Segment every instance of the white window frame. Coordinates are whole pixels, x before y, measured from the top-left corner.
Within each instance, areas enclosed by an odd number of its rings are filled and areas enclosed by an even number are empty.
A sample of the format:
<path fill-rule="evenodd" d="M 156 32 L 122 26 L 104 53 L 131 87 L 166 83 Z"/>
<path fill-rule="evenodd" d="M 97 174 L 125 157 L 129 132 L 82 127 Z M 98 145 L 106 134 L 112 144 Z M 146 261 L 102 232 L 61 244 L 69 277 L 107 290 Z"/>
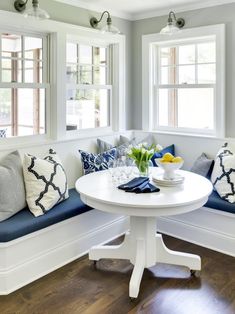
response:
<path fill-rule="evenodd" d="M 72 26 L 62 30 L 55 35 L 52 40 L 56 42 L 60 47 L 59 51 L 53 51 L 58 56 L 51 59 L 57 64 L 52 66 L 52 74 L 53 80 L 57 80 L 57 91 L 55 96 L 57 100 L 52 102 L 57 104 L 57 121 L 55 121 L 56 125 L 52 134 L 52 138 L 58 140 L 67 140 L 110 134 L 113 132 L 122 131 L 126 130 L 125 104 L 125 35 L 118 35 L 102 34 L 99 30 L 70 25 Z M 67 83 L 66 78 L 66 44 L 68 36 L 71 40 L 83 42 L 82 43 L 96 46 L 103 45 L 112 45 L 113 60 L 112 73 L 112 105 L 110 119 L 110 127 L 106 127 L 66 131 L 66 87 Z"/>
<path fill-rule="evenodd" d="M 112 51 L 113 49 L 112 45 L 108 42 L 104 41 L 98 45 L 96 41 L 94 43 L 90 43 L 92 42 L 86 40 L 85 42 L 83 38 L 67 35 L 67 43 L 69 42 L 74 43 L 80 45 L 86 45 L 96 47 L 104 47 L 108 49 L 108 57 L 107 59 L 109 71 L 108 74 L 108 84 L 103 85 L 89 84 L 66 83 L 67 89 L 80 89 L 80 88 L 85 90 L 96 89 L 105 89 L 109 91 L 109 126 L 105 127 L 83 128 L 84 129 L 72 130 L 67 131 L 67 136 L 75 136 L 84 133 L 89 133 L 98 132 L 111 132 L 113 126 L 115 122 L 114 122 L 112 117 L 113 97 L 113 81 L 112 77 L 113 71 L 113 55 Z"/>
<path fill-rule="evenodd" d="M 47 129 L 49 128 L 49 117 L 47 111 L 46 113 L 46 108 L 50 107 L 50 94 L 49 73 L 48 68 L 49 62 L 48 58 L 49 38 L 47 33 L 32 32 L 23 30 L 21 33 L 19 30 L 11 29 L 13 30 L 5 29 L 1 28 L 0 35 L 3 33 L 10 33 L 16 35 L 23 36 L 23 42 L 25 37 L 34 37 L 42 39 L 43 49 L 42 61 L 43 65 L 42 72 L 43 70 L 42 77 L 42 83 L 13 82 L 0 82 L 0 88 L 13 89 L 11 88 L 20 89 L 26 88 L 31 89 L 45 89 L 45 134 L 41 135 L 18 136 L 14 137 L 15 138 L 36 137 L 45 137 L 47 133 Z M 0 62 L 2 61 L 2 57 L 1 52 L 2 54 L 1 36 L 0 39 L 0 56 L 1 54 Z M 24 57 L 24 51 L 21 59 L 22 59 L 24 64 L 28 59 Z M 24 67 L 22 75 L 24 79 Z M 9 138 L 5 139 L 6 142 Z M 0 77 L 2 74 L 0 71 Z"/>
<path fill-rule="evenodd" d="M 184 134 L 191 135 L 217 137 L 220 138 L 225 136 L 225 25 L 223 24 L 216 25 L 183 30 L 177 34 L 176 34 L 171 37 L 160 34 L 143 35 L 142 38 L 142 128 L 146 131 L 155 131 L 165 133 Z M 156 56 L 156 45 L 161 46 L 165 44 L 177 45 L 181 42 L 185 43 L 187 40 L 193 42 L 193 40 L 198 41 L 206 37 L 210 38 L 214 36 L 216 43 L 216 73 L 215 96 L 214 130 L 207 130 L 186 128 L 168 127 L 160 127 L 157 123 L 156 112 L 155 91 L 155 80 L 159 80 L 154 72 L 158 58 Z M 188 83 L 186 87 L 191 87 Z"/>
<path fill-rule="evenodd" d="M 41 135 L 23 136 L 8 138 L 2 138 L 0 141 L 0 150 L 6 150 L 26 147 L 30 145 L 41 145 L 81 138 L 88 138 L 92 136 L 97 136 L 111 134 L 114 132 L 126 130 L 125 93 L 126 70 L 125 58 L 126 54 L 125 41 L 125 35 L 120 34 L 116 35 L 108 34 L 103 34 L 98 30 L 60 22 L 49 20 L 42 21 L 34 19 L 26 19 L 18 13 L 4 11 L 0 11 L 0 30 L 6 30 L 13 33 L 22 30 L 26 33 L 39 34 L 49 34 L 49 57 L 50 63 L 48 67 L 49 71 L 50 94 L 46 95 L 48 103 L 46 110 L 46 135 Z M 66 129 L 66 41 L 68 35 L 80 40 L 85 43 L 93 45 L 113 45 L 112 103 L 111 128 L 105 128 L 82 130 L 67 132 Z"/>

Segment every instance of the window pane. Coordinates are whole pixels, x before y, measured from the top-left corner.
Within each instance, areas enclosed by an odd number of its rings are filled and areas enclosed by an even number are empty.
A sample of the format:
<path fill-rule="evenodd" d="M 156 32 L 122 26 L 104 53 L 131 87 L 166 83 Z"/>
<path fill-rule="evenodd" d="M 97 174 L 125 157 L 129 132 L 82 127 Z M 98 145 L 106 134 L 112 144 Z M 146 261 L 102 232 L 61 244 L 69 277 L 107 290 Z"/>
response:
<path fill-rule="evenodd" d="M 71 43 L 67 43 L 66 51 L 67 57 L 67 62 L 70 63 L 77 63 L 78 61 L 78 57 L 77 44 Z"/>
<path fill-rule="evenodd" d="M 7 126 L 11 125 L 11 116 L 12 112 L 11 103 L 12 96 L 11 89 L 0 89 L 0 127 L 1 129 L 5 129 Z"/>
<path fill-rule="evenodd" d="M 38 89 L 18 89 L 17 93 L 18 107 L 18 136 L 21 136 L 37 134 L 41 134 L 45 133 L 45 92 Z"/>
<path fill-rule="evenodd" d="M 186 88 L 188 89 L 178 89 L 178 127 L 190 128 L 203 129 L 213 129 L 214 125 L 213 116 L 214 118 L 214 90 L 211 88 L 198 88 L 192 89 Z"/>
<path fill-rule="evenodd" d="M 93 60 L 94 58 L 93 64 L 98 65 L 102 64 L 106 64 L 107 63 L 106 56 L 106 48 L 98 47 L 93 47 Z"/>
<path fill-rule="evenodd" d="M 105 89 L 99 90 L 67 90 L 67 130 L 82 129 L 92 128 L 99 127 L 104 127 L 109 125 L 109 91 Z"/>
<path fill-rule="evenodd" d="M 26 53 L 31 51 L 38 52 L 38 57 L 34 57 L 34 59 L 39 59 L 39 50 L 42 49 L 42 38 L 30 37 L 25 37 L 25 53 Z"/>
<path fill-rule="evenodd" d="M 161 65 L 165 66 L 169 65 L 173 65 L 176 64 L 176 49 L 177 48 L 174 47 L 160 48 L 160 55 Z"/>
<path fill-rule="evenodd" d="M 179 84 L 194 84 L 195 82 L 195 66 L 193 65 L 189 65 L 191 66 L 179 66 Z"/>
<path fill-rule="evenodd" d="M 99 48 L 100 54 L 100 62 L 101 64 L 105 64 L 106 63 L 107 65 L 107 48 L 103 48 L 101 47 Z"/>
<path fill-rule="evenodd" d="M 198 83 L 205 84 L 211 84 L 215 83 L 216 79 L 216 75 L 215 64 L 205 64 L 203 65 L 198 65 Z"/>
<path fill-rule="evenodd" d="M 45 104 L 46 102 L 45 91 L 44 89 L 40 89 L 40 95 L 39 104 L 40 102 L 39 114 L 40 124 L 39 122 L 40 129 L 39 133 L 42 134 L 44 134 L 46 131 L 46 119 Z"/>
<path fill-rule="evenodd" d="M 99 84 L 103 85 L 107 84 L 106 73 L 106 67 L 94 67 L 94 84 Z"/>
<path fill-rule="evenodd" d="M 22 43 L 21 36 L 12 34 L 2 34 L 2 52 L 7 53 L 12 55 L 9 56 L 13 57 L 17 57 L 17 53 L 20 52 L 21 52 L 22 47 Z"/>
<path fill-rule="evenodd" d="M 79 83 L 82 84 L 92 84 L 92 66 L 80 66 L 79 77 Z"/>
<path fill-rule="evenodd" d="M 191 64 L 195 63 L 195 45 L 182 45 L 184 46 L 179 46 L 179 64 Z"/>
<path fill-rule="evenodd" d="M 161 84 L 174 84 L 178 83 L 176 81 L 176 68 L 174 67 L 170 67 L 166 66 L 168 67 L 161 67 Z"/>
<path fill-rule="evenodd" d="M 204 43 L 198 44 L 198 62 L 201 63 L 215 63 L 216 61 L 216 49 L 215 42 L 211 42 L 209 43 Z"/>
<path fill-rule="evenodd" d="M 22 66 L 22 61 L 17 59 L 10 59 L 2 58 L 2 81 L 5 82 L 22 82 L 22 70 L 21 72 Z"/>
<path fill-rule="evenodd" d="M 25 82 L 28 83 L 42 83 L 42 62 L 32 61 L 25 61 Z"/>
<path fill-rule="evenodd" d="M 92 62 L 92 48 L 91 46 L 79 45 L 79 63 L 82 64 L 90 64 L 91 66 Z"/>
<path fill-rule="evenodd" d="M 168 89 L 160 89 L 159 91 L 159 95 L 158 104 L 159 102 L 158 111 L 158 124 L 161 126 L 168 126 L 168 107 L 169 99 L 168 94 L 169 96 Z"/>
<path fill-rule="evenodd" d="M 67 83 L 78 83 L 78 72 L 77 68 L 78 69 L 77 65 L 72 64 L 68 64 L 67 67 L 66 78 L 67 76 Z"/>

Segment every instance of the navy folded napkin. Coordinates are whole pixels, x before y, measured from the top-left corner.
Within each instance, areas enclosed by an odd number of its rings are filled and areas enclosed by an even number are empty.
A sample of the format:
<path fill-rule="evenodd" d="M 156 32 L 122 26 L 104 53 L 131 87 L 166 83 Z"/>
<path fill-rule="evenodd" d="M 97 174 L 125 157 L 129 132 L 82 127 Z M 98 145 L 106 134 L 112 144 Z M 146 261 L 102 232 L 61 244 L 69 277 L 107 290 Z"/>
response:
<path fill-rule="evenodd" d="M 119 188 L 119 189 L 127 191 L 131 190 L 136 187 L 144 183 L 144 182 L 148 182 L 149 180 L 149 178 L 147 177 L 138 177 L 133 179 L 127 183 L 121 185 L 117 187 Z"/>
<path fill-rule="evenodd" d="M 118 186 L 118 188 L 123 190 L 127 192 L 138 193 L 136 194 L 144 193 L 148 193 L 159 192 L 160 190 L 159 188 L 151 184 L 148 177 L 138 177 L 140 178 L 136 178 L 125 184 Z"/>

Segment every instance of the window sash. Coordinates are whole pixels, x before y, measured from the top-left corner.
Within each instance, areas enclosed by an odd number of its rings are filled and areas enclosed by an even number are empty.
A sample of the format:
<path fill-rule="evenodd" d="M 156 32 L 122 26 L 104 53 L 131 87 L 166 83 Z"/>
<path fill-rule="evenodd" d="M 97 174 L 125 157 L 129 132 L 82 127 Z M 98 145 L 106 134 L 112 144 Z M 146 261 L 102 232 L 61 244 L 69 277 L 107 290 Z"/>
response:
<path fill-rule="evenodd" d="M 163 131 L 177 132 L 188 133 L 193 133 L 213 135 L 215 133 L 216 119 L 216 105 L 215 101 L 216 97 L 216 84 L 202 84 L 199 85 L 195 84 L 191 84 L 191 86 L 187 84 L 188 85 L 171 85 L 170 87 L 167 85 L 154 85 L 153 88 L 153 116 L 158 118 L 153 120 L 153 129 L 157 129 Z M 192 128 L 187 128 L 178 126 L 178 96 L 177 98 L 178 93 L 177 91 L 181 89 L 188 89 L 186 88 L 195 89 L 209 89 L 207 88 L 213 89 L 214 101 L 213 105 L 214 115 L 213 124 L 214 128 L 210 129 Z M 160 108 L 158 100 L 159 98 L 159 89 L 171 90 L 175 90 L 175 92 L 173 104 L 173 108 L 170 108 L 168 118 L 168 126 L 164 126 L 160 125 L 159 120 L 159 110 Z M 169 108 L 169 102 L 168 104 L 168 110 Z"/>
<path fill-rule="evenodd" d="M 21 36 L 21 51 L 18 53 L 21 53 L 21 57 L 14 57 L 14 54 L 10 57 L 2 56 L 2 40 L 0 40 L 0 89 L 7 89 L 11 90 L 12 95 L 11 104 L 12 111 L 11 112 L 11 123 L 6 126 L 11 127 L 11 135 L 15 137 L 19 136 L 17 131 L 20 127 L 33 128 L 37 135 L 40 135 L 40 131 L 42 128 L 40 124 L 40 117 L 37 122 L 34 120 L 32 126 L 28 125 L 23 125 L 19 123 L 18 118 L 18 106 L 19 106 L 17 94 L 17 89 L 31 89 L 36 91 L 45 90 L 45 134 L 47 134 L 49 117 L 48 116 L 48 109 L 50 89 L 49 78 L 48 57 L 49 39 L 49 35 L 34 34 L 26 33 L 18 33 L 14 31 L 6 32 L 2 31 L 0 34 L 1 38 L 3 33 L 9 33 L 16 34 Z M 2 82 L 2 72 L 4 69 L 2 60 L 21 61 L 21 78 L 22 82 Z M 25 37 L 29 37 L 40 38 L 42 41 L 42 48 L 36 48 L 37 50 L 42 49 L 42 57 L 32 59 L 30 58 L 25 58 Z M 39 76 L 40 74 L 40 68 L 42 65 L 42 81 L 39 83 L 29 83 L 25 82 L 25 72 L 31 69 L 24 67 L 27 61 L 39 63 L 40 64 L 39 68 L 37 67 L 36 75 Z M 15 77 L 14 71 L 17 71 L 17 69 L 12 67 L 8 69 L 11 73 L 11 77 Z M 36 115 L 34 118 L 38 116 L 39 112 L 36 107 Z M 40 103 L 37 101 L 37 107 L 40 107 Z M 35 104 L 32 104 L 34 109 Z M 36 49 L 29 49 L 33 51 Z"/>
<path fill-rule="evenodd" d="M 153 112 L 153 116 L 157 117 L 157 119 L 153 119 L 152 124 L 153 129 L 157 129 L 161 131 L 178 132 L 187 133 L 191 133 L 206 134 L 211 135 L 215 134 L 216 118 L 216 82 L 208 84 L 204 83 L 198 83 L 198 65 L 204 65 L 214 64 L 216 67 L 216 62 L 206 62 L 202 63 L 198 62 L 198 55 L 197 51 L 199 43 L 207 43 L 216 42 L 214 35 L 213 37 L 207 38 L 203 38 L 199 40 L 193 38 L 190 40 L 182 41 L 176 44 L 177 43 L 152 44 L 153 53 L 152 56 L 152 88 L 152 92 L 149 92 L 152 94 Z M 183 89 L 201 89 L 203 88 L 207 89 L 211 87 L 214 91 L 214 102 L 213 106 L 214 112 L 214 129 L 187 128 L 178 126 L 178 90 Z M 168 116 L 168 126 L 161 126 L 159 123 L 159 89 L 171 90 L 175 90 L 174 96 L 174 100 L 172 100 L 173 108 L 169 108 L 170 104 L 168 101 L 168 112 L 171 112 Z M 179 64 L 179 47 L 190 45 L 195 45 L 195 59 L 193 63 Z M 195 66 L 195 83 L 188 83 L 182 84 L 177 83 L 179 78 L 179 67 L 184 66 Z M 161 64 L 160 48 L 176 48 L 175 55 L 172 64 L 164 65 Z M 176 83 L 166 84 L 161 84 L 161 68 L 172 68 L 175 72 L 173 73 L 174 77 L 173 80 Z"/>

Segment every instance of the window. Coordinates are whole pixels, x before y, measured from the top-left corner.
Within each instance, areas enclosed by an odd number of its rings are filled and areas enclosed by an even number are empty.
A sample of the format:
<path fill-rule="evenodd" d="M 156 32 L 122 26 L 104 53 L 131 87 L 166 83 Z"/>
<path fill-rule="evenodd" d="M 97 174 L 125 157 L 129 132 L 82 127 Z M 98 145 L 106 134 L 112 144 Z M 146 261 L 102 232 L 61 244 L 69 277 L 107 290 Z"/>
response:
<path fill-rule="evenodd" d="M 151 108 L 148 108 L 149 118 L 144 121 L 145 125 L 149 123 L 154 130 L 208 135 L 213 136 L 223 136 L 224 119 L 223 80 L 224 75 L 223 36 L 218 30 L 219 26 L 202 28 L 194 30 L 183 31 L 179 38 L 169 39 L 169 37 L 156 35 L 157 42 L 147 36 L 143 41 L 143 49 L 149 49 L 149 60 L 147 66 L 143 64 L 143 71 L 145 75 L 149 77 L 147 83 L 143 82 L 143 101 L 145 104 L 148 98 Z M 149 84 L 148 88 L 145 84 Z"/>
<path fill-rule="evenodd" d="M 157 65 L 154 70 L 159 79 L 154 86 L 156 90 L 156 100 L 157 108 L 158 126 L 167 126 L 175 128 L 184 128 L 201 129 L 211 131 L 214 129 L 214 99 L 216 84 L 216 51 L 215 40 L 211 39 L 207 39 L 202 41 L 177 45 L 170 45 L 162 47 L 156 45 L 158 60 Z"/>
<path fill-rule="evenodd" d="M 48 87 L 47 80 L 47 69 L 46 56 L 47 42 L 46 37 L 33 35 L 8 33 L 1 33 L 0 66 L 0 130 L 6 130 L 6 137 L 44 134 L 46 131 L 46 119 L 45 115 L 46 97 Z"/>
<path fill-rule="evenodd" d="M 110 126 L 110 116 L 111 98 L 112 86 L 110 80 L 110 47 L 101 47 L 72 42 L 67 42 L 67 64 L 66 68 L 67 86 L 66 113 L 66 126 L 67 130 L 85 129 L 105 127 Z"/>

